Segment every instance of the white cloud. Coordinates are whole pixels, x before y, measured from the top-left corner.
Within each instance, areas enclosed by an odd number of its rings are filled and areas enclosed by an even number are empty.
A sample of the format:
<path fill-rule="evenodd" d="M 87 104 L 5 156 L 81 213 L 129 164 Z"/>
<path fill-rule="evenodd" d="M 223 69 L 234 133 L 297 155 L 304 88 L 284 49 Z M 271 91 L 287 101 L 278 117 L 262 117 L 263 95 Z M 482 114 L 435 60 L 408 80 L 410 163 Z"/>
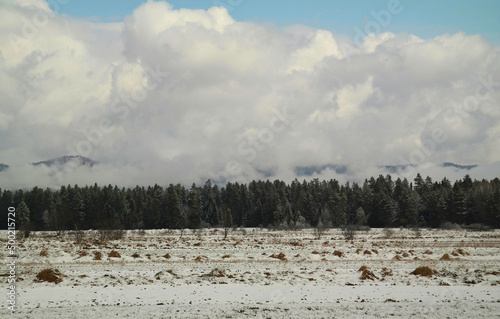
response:
<path fill-rule="evenodd" d="M 463 174 L 435 165 L 445 161 L 481 165 L 470 172 L 480 178 L 498 176 L 500 120 L 498 105 L 500 96 L 500 50 L 477 35 L 447 34 L 426 41 L 411 35 L 386 33 L 366 36 L 361 47 L 353 48 L 349 40 L 327 31 L 298 26 L 280 29 L 269 25 L 235 21 L 224 7 L 205 10 L 174 9 L 166 2 L 148 2 L 140 6 L 122 23 L 93 23 L 54 14 L 44 1 L 33 0 L 0 8 L 0 33 L 9 35 L 0 39 L 0 161 L 12 167 L 0 174 L 0 187 L 42 186 L 73 183 L 130 184 L 202 183 L 207 178 L 238 180 L 244 182 L 259 178 L 282 178 L 289 181 L 295 177 L 294 169 L 298 166 L 333 164 L 348 165 L 348 175 L 339 175 L 327 168 L 316 177 L 358 181 L 382 172 L 378 165 L 414 163 L 424 170 L 438 176 Z M 69 170 L 60 178 L 28 163 L 77 152 L 101 163 L 90 169 Z M 446 136 L 440 141 L 434 141 L 431 151 L 425 149 L 437 130 Z M 35 14 L 48 16 L 46 23 L 32 22 Z M 465 105 L 479 93 L 479 105 Z"/>

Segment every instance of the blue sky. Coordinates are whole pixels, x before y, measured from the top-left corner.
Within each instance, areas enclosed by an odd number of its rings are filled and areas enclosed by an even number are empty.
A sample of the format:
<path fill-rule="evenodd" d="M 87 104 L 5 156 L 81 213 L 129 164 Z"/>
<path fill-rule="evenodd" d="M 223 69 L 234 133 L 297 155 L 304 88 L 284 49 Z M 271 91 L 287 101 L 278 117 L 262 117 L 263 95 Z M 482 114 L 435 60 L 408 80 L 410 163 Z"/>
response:
<path fill-rule="evenodd" d="M 224 5 L 230 12 L 234 19 L 242 21 L 269 22 L 280 27 L 295 24 L 302 24 L 327 30 L 352 37 L 356 34 L 355 26 L 363 30 L 369 21 L 377 21 L 371 13 L 387 10 L 388 4 L 391 0 L 368 0 L 346 1 L 267 0 L 169 0 L 174 8 L 207 9 L 215 5 Z M 423 1 L 399 0 L 401 13 L 391 15 L 390 23 L 386 26 L 381 26 L 381 32 L 389 31 L 396 33 L 404 32 L 414 34 L 425 39 L 431 38 L 444 33 L 454 33 L 462 31 L 468 34 L 480 34 L 495 45 L 500 45 L 500 0 L 481 0 L 475 1 L 459 0 Z M 104 21 L 120 21 L 146 0 L 72 0 L 61 6 L 59 12 L 75 17 Z"/>

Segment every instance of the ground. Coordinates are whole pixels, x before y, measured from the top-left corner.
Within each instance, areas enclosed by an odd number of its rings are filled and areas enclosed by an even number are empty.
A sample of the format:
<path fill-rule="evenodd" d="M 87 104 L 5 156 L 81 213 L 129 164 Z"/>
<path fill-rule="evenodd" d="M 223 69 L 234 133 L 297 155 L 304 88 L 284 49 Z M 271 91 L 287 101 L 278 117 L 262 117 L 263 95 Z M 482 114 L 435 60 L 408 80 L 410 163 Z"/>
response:
<path fill-rule="evenodd" d="M 7 297 L 0 307 L 0 316 L 12 318 L 109 318 L 323 318 L 497 318 L 500 310 L 500 231 L 468 232 L 461 230 L 391 230 L 375 229 L 357 232 L 352 240 L 345 240 L 342 230 L 332 229 L 319 234 L 311 229 L 295 231 L 272 231 L 257 229 L 240 229 L 231 231 L 225 241 L 223 229 L 193 231 L 171 231 L 165 230 L 129 231 L 119 240 L 103 240 L 97 231 L 86 231 L 83 239 L 77 243 L 77 237 L 68 233 L 58 236 L 53 232 L 36 232 L 27 239 L 17 241 L 17 309 L 13 312 L 8 309 Z M 0 255 L 3 267 L 0 272 L 7 287 L 8 270 L 7 262 L 12 259 L 5 252 Z M 3 231 L 0 238 L 7 246 L 7 233 Z M 36 276 L 45 269 L 44 276 Z"/>

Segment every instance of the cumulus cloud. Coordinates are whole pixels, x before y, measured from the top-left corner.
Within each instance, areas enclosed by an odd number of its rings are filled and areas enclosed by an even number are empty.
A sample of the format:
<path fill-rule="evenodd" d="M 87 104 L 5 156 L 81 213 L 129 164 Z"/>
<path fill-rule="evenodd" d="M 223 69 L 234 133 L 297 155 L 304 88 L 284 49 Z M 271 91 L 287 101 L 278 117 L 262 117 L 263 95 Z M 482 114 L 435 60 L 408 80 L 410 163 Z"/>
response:
<path fill-rule="evenodd" d="M 448 34 L 425 40 L 412 35 L 387 33 L 367 35 L 361 45 L 355 47 L 351 40 L 331 32 L 298 25 L 284 28 L 234 20 L 225 8 L 215 7 L 205 10 L 175 9 L 166 2 L 146 2 L 120 23 L 100 23 L 78 20 L 54 12 L 45 1 L 16 1 L 0 9 L 0 32 L 5 35 L 0 40 L 0 162 L 12 166 L 0 174 L 0 187 L 56 186 L 63 184 L 116 184 L 125 186 L 176 183 L 202 183 L 208 178 L 218 181 L 235 180 L 245 182 L 260 178 L 280 178 L 289 181 L 296 177 L 296 167 L 316 166 L 325 168 L 310 177 L 360 181 L 369 176 L 388 173 L 379 166 L 411 164 L 437 178 L 447 176 L 461 178 L 466 172 L 477 178 L 491 178 L 499 175 L 500 147 L 500 50 L 478 35 Z M 100 163 L 93 167 L 68 169 L 61 174 L 28 164 L 68 154 L 86 156 Z M 468 172 L 456 171 L 438 165 L 443 162 L 480 165 Z M 347 166 L 347 171 L 341 175 L 332 168 L 333 164 Z"/>

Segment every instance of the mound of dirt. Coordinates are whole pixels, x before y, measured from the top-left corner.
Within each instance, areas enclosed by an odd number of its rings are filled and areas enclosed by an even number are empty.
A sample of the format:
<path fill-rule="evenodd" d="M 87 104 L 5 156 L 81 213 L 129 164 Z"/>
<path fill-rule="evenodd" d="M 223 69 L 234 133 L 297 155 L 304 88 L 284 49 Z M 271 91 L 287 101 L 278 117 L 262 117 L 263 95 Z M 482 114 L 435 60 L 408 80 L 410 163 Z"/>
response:
<path fill-rule="evenodd" d="M 431 277 L 439 272 L 427 266 L 421 266 L 417 268 L 410 274 L 412 274 L 418 276 Z"/>
<path fill-rule="evenodd" d="M 60 283 L 62 280 L 63 275 L 62 275 L 58 269 L 47 268 L 39 272 L 36 277 L 39 281 L 52 282 L 56 284 Z"/>
<path fill-rule="evenodd" d="M 449 261 L 453 260 L 448 253 L 444 254 L 440 259 L 440 260 L 445 261 Z"/>
<path fill-rule="evenodd" d="M 117 252 L 119 251 L 113 250 L 108 254 L 108 257 L 120 258 L 122 256 Z"/>

